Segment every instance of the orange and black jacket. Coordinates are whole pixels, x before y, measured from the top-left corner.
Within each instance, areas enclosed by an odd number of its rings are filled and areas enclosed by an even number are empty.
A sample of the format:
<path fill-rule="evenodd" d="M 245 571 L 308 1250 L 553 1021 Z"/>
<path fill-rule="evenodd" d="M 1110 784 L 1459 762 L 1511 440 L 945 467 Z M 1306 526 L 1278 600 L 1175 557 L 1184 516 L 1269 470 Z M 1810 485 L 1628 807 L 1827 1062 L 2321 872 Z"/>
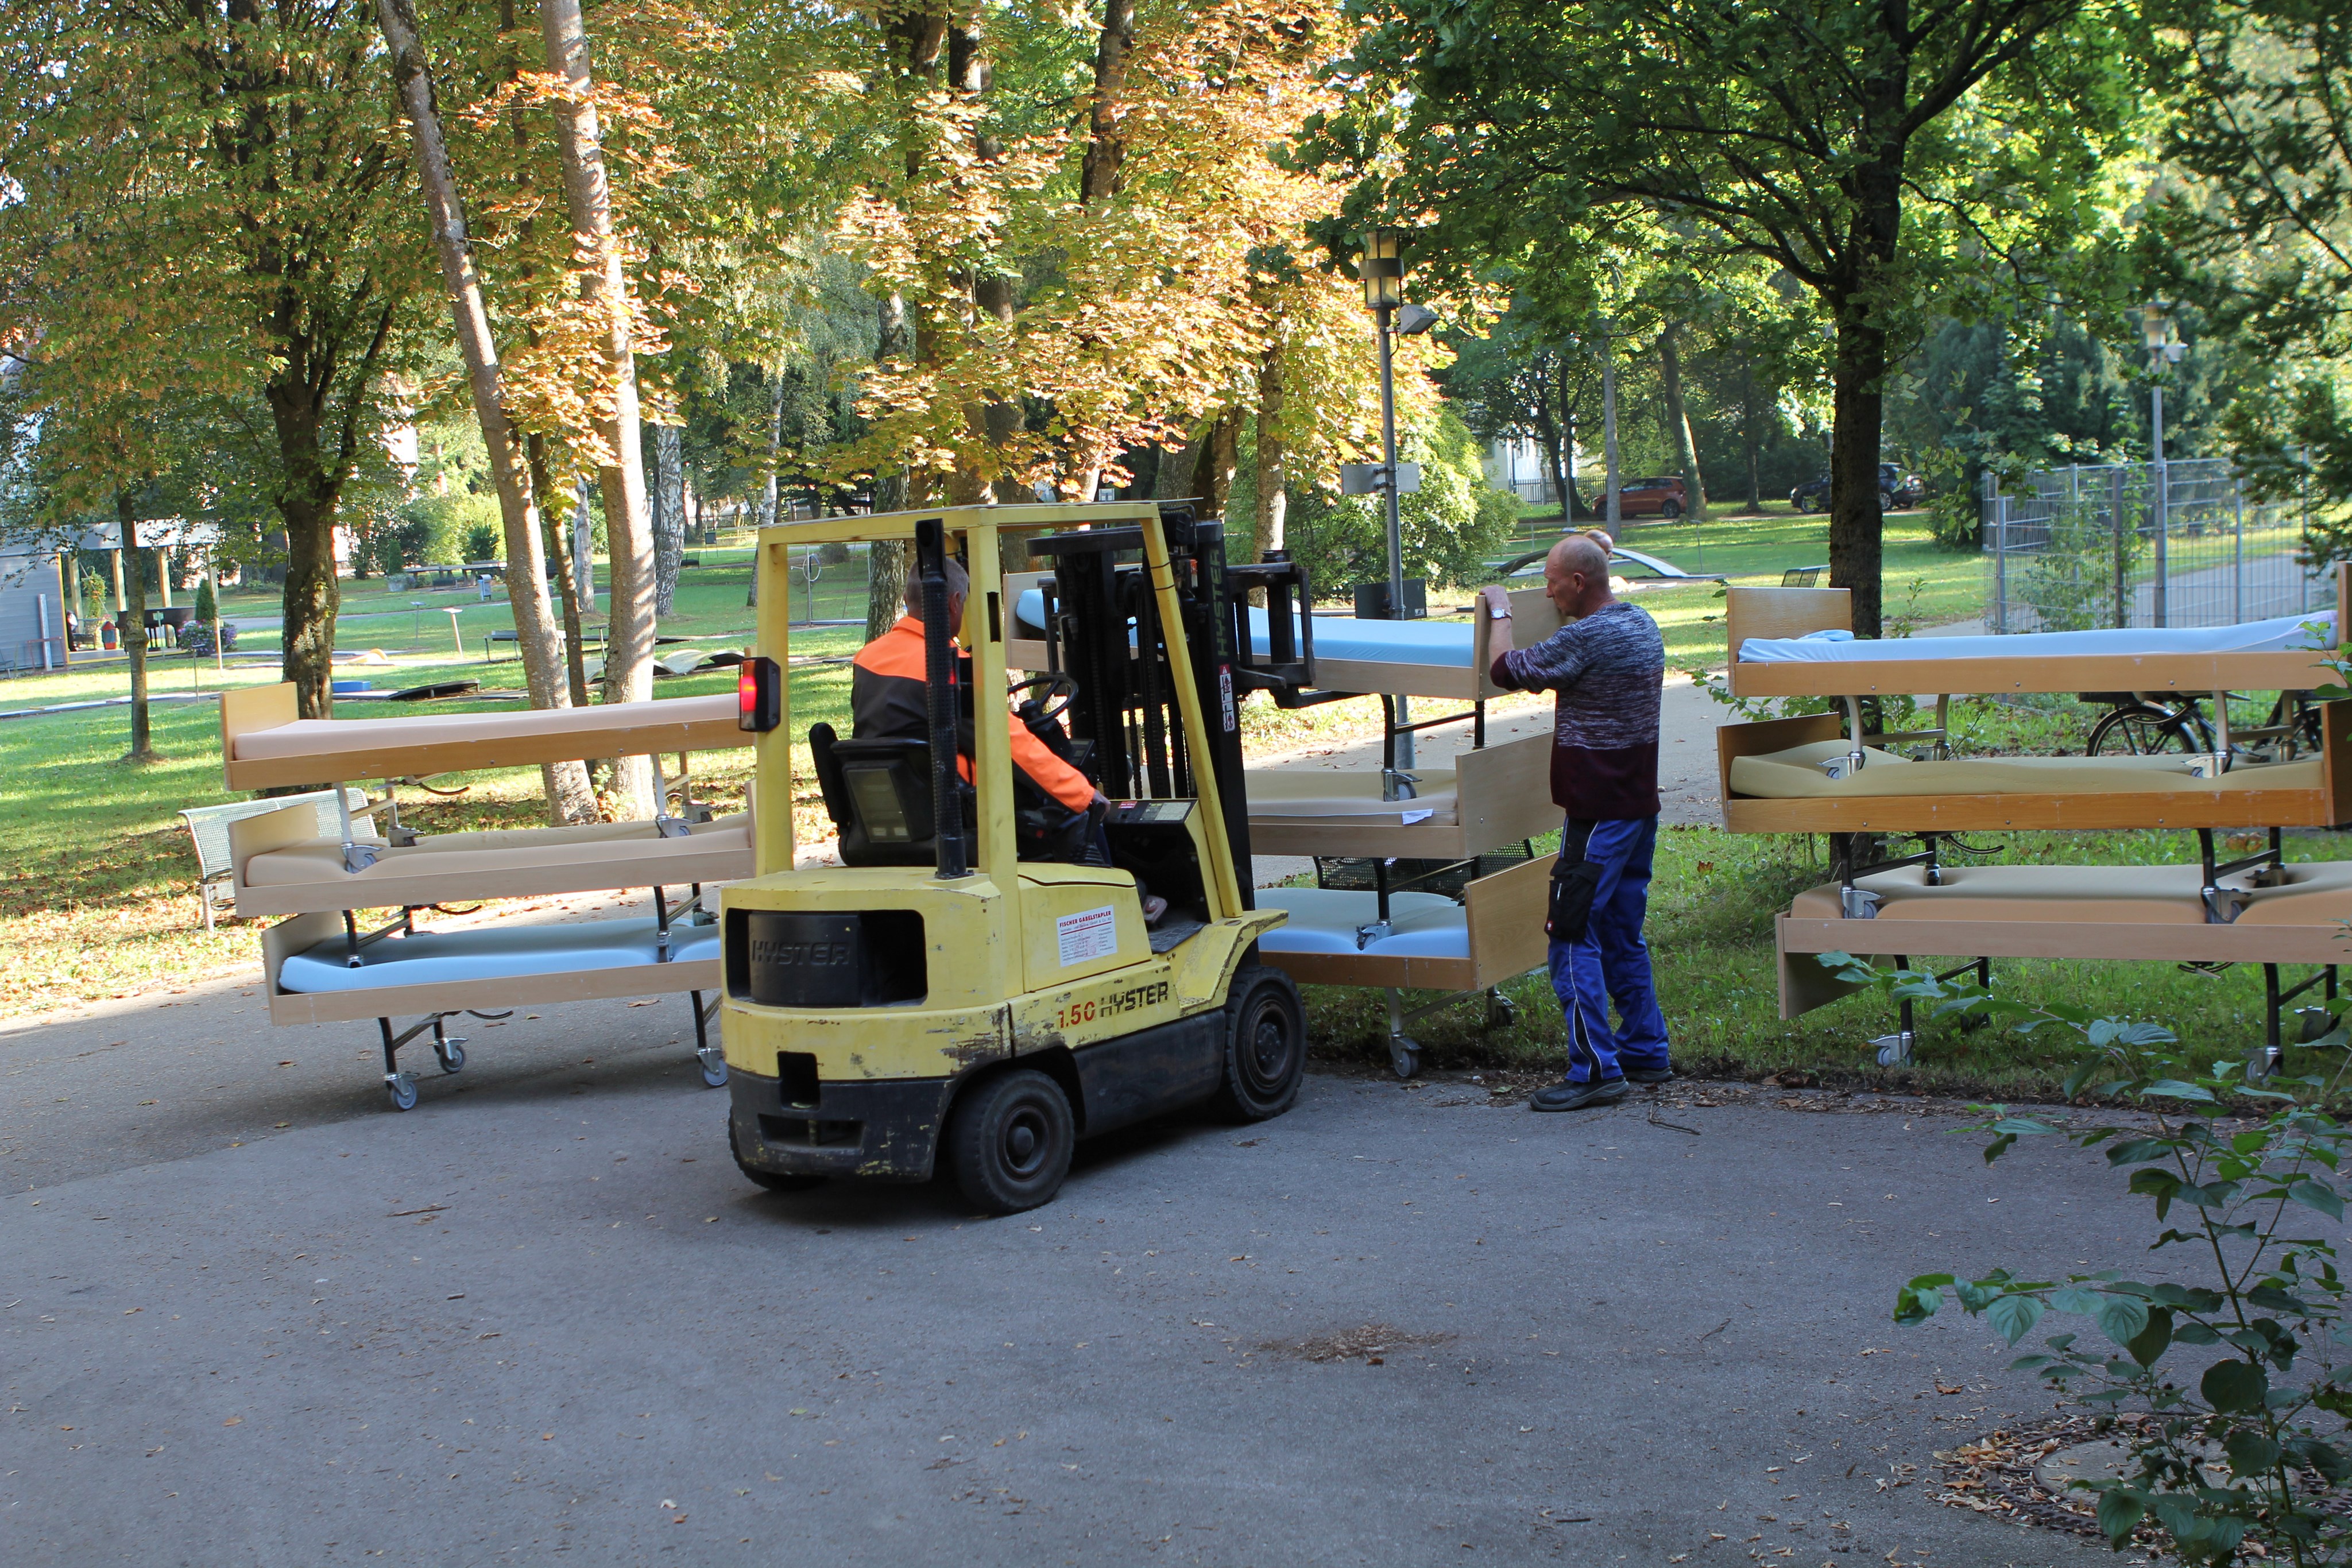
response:
<path fill-rule="evenodd" d="M 852 706 L 856 738 L 921 737 L 929 732 L 924 626 L 920 620 L 909 614 L 858 653 L 853 665 Z M 1082 773 L 1057 756 L 1009 711 L 1005 715 L 1011 739 L 1011 755 L 1015 770 L 1040 791 L 1075 813 L 1087 810 L 1097 790 Z M 969 754 L 959 757 L 960 772 L 968 781 L 972 776 Z M 969 747 L 968 734 L 959 743 Z"/>

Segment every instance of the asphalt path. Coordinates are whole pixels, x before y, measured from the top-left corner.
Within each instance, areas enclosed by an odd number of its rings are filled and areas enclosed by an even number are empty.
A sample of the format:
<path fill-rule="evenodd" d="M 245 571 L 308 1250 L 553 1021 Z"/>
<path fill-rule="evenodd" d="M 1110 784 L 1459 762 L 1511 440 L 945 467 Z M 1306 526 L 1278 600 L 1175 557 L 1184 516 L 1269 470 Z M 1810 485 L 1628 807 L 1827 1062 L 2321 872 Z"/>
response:
<path fill-rule="evenodd" d="M 351 1025 L 272 1030 L 250 988 L 215 987 L 1 1032 L 0 1554 L 16 1564 L 612 1562 L 914 1563 L 2092 1563 L 2098 1547 L 1938 1504 L 1932 1451 L 2049 1404 L 1979 1324 L 1890 1325 L 1896 1283 L 1931 1267 L 2057 1269 L 2133 1257 L 2143 1229 L 2091 1159 L 2032 1148 L 1988 1170 L 1972 1138 L 1899 1101 L 1867 1114 L 1687 1104 L 1557 1117 L 1489 1104 L 1482 1086 L 1313 1077 L 1292 1114 L 1249 1129 L 1179 1119 L 1088 1149 L 1058 1202 L 1023 1218 L 974 1219 L 942 1186 L 768 1195 L 742 1181 L 725 1154 L 722 1094 L 703 1089 L 687 1053 L 685 1004 L 575 1003 L 476 1030 L 464 1073 L 426 1078 L 416 1112 L 385 1112 L 365 1031 Z"/>

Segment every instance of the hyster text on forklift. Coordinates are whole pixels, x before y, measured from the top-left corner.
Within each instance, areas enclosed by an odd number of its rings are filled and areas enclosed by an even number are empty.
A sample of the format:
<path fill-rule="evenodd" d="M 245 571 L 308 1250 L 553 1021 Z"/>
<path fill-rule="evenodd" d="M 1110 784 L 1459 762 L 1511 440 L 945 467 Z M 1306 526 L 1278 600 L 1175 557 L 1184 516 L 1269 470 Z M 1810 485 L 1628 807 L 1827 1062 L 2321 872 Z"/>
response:
<path fill-rule="evenodd" d="M 1221 525 L 1150 502 L 1078 506 L 978 507 L 782 525 L 762 530 L 759 549 L 759 654 L 741 670 L 743 725 L 758 732 L 754 791 L 758 874 L 722 892 L 726 988 L 720 1032 L 730 1075 L 730 1148 L 747 1177 L 779 1191 L 843 1176 L 924 1181 L 942 1162 L 976 1207 L 1003 1214 L 1049 1202 L 1065 1178 L 1076 1140 L 1201 1103 L 1242 1121 L 1278 1115 L 1296 1100 L 1306 1051 L 1303 1009 L 1289 977 L 1256 961 L 1255 940 L 1284 916 L 1253 909 L 1237 705 L 1242 691 L 1310 683 L 1312 646 L 1291 647 L 1294 615 L 1307 604 L 1303 573 L 1289 561 L 1228 567 Z M 786 695 L 792 547 L 910 540 L 925 630 L 927 735 L 844 738 L 821 723 L 795 737 Z M 1051 831 L 1048 809 L 1014 773 L 1004 705 L 1025 693 L 1017 721 L 1079 768 L 1110 800 L 1074 831 Z M 1005 545 L 1025 546 L 1054 669 L 1007 687 L 1004 643 L 1016 609 L 1001 564 Z M 803 737 L 840 840 L 843 866 L 794 869 L 792 753 Z M 1276 647 L 1253 662 L 1241 619 L 1245 593 L 1265 589 Z M 950 626 L 946 563 L 953 556 L 970 575 L 961 626 Z M 1147 924 L 1144 894 L 1168 908 Z"/>

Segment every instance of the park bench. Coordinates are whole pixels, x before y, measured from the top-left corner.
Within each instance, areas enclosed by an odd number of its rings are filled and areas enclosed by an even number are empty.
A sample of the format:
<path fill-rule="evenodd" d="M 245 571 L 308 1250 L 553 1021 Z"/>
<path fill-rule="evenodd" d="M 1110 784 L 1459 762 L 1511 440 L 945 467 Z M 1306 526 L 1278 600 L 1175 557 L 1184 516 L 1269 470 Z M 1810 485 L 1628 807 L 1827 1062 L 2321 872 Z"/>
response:
<path fill-rule="evenodd" d="M 1784 588 L 1811 588 L 1817 585 L 1820 574 L 1828 569 L 1825 565 L 1824 566 L 1793 567 L 1785 570 L 1780 586 Z"/>
<path fill-rule="evenodd" d="M 485 663 L 496 663 L 496 647 L 499 644 L 515 645 L 519 643 L 519 634 L 512 627 L 495 629 L 488 633 L 485 643 Z M 583 626 L 582 635 L 583 646 L 590 644 L 604 645 L 604 627 L 593 623 Z M 564 632 L 559 628 L 556 633 L 559 643 L 563 640 Z"/>
<path fill-rule="evenodd" d="M 341 820 L 333 789 L 185 809 L 179 812 L 191 833 L 200 865 L 199 894 L 205 930 L 213 930 L 216 908 L 235 909 L 234 896 L 226 891 L 234 872 L 228 835 L 231 821 L 263 815 L 301 804 L 313 804 L 318 813 L 320 838 L 334 839 L 341 835 Z M 344 793 L 352 811 L 358 812 L 368 805 L 365 789 L 347 787 Z"/>

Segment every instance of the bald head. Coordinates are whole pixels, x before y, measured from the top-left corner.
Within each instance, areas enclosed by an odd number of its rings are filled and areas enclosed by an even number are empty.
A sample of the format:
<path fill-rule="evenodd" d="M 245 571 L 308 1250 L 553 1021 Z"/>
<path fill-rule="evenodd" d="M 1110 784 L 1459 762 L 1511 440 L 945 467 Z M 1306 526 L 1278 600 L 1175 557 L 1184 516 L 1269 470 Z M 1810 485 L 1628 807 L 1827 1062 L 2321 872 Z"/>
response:
<path fill-rule="evenodd" d="M 1608 549 L 1603 543 L 1584 532 L 1566 534 L 1551 549 L 1545 563 L 1545 591 L 1564 622 L 1590 615 L 1612 601 Z"/>

